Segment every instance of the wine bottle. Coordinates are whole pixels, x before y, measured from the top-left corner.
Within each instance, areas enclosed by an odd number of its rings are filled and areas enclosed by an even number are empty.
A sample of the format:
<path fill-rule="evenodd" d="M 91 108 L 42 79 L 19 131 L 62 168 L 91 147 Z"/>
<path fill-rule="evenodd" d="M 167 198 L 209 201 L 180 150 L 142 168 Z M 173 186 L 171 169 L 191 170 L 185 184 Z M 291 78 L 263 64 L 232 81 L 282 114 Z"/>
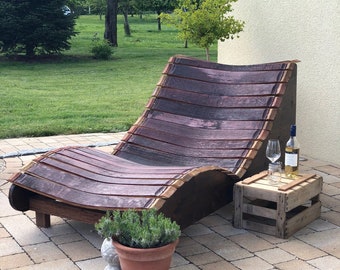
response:
<path fill-rule="evenodd" d="M 296 137 L 296 125 L 291 125 L 290 132 L 290 138 L 286 144 L 285 151 L 285 172 L 286 176 L 290 178 L 294 178 L 298 175 L 299 159 L 299 155 L 300 147 L 298 141 Z"/>

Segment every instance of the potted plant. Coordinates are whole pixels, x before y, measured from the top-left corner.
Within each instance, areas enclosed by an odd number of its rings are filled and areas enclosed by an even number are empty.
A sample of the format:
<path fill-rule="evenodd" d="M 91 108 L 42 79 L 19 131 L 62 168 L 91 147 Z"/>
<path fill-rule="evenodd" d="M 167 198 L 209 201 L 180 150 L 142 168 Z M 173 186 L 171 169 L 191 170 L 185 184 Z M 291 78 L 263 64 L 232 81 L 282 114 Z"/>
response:
<path fill-rule="evenodd" d="M 170 268 L 171 260 L 181 232 L 178 224 L 169 218 L 165 217 L 163 213 L 157 213 L 157 210 L 152 208 L 139 211 L 134 210 L 118 211 L 120 210 L 108 211 L 95 225 L 97 232 L 103 237 L 112 239 L 112 243 L 116 249 L 122 270 L 138 270 L 148 269 L 167 270 Z"/>

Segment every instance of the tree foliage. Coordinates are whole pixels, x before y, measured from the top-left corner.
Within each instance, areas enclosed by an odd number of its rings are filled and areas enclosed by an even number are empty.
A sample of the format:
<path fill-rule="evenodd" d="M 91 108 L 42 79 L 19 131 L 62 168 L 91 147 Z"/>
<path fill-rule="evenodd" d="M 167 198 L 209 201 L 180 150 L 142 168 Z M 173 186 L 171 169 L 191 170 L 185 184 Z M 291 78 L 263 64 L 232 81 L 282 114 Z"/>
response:
<path fill-rule="evenodd" d="M 39 53 L 45 53 L 50 54 L 55 53 L 59 53 L 70 48 L 70 44 L 69 39 L 77 33 L 74 31 L 75 19 L 72 15 L 64 15 L 62 8 L 65 2 L 64 0 L 45 1 L 41 0 L 22 1 L 18 0 L 0 0 L 0 47 L 2 52 L 25 52 L 27 56 L 33 56 Z"/>
<path fill-rule="evenodd" d="M 174 11 L 173 15 L 164 14 L 160 15 L 162 19 L 176 26 L 179 31 L 179 37 L 183 40 L 189 40 L 200 47 L 205 48 L 206 52 L 207 60 L 209 60 L 209 47 L 218 40 L 224 41 L 226 39 L 232 39 L 239 36 L 238 35 L 243 29 L 245 23 L 243 21 L 237 20 L 232 16 L 228 16 L 228 13 L 233 12 L 232 3 L 238 1 L 236 0 L 179 0 L 179 6 Z"/>

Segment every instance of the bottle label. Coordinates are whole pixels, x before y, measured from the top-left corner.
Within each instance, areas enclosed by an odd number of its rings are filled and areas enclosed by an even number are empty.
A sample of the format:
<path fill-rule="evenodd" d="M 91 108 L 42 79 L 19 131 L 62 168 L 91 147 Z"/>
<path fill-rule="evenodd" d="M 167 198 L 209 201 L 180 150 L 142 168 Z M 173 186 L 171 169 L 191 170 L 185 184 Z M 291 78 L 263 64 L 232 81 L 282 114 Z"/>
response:
<path fill-rule="evenodd" d="M 294 167 L 298 166 L 298 154 L 296 153 L 285 153 L 285 165 Z"/>

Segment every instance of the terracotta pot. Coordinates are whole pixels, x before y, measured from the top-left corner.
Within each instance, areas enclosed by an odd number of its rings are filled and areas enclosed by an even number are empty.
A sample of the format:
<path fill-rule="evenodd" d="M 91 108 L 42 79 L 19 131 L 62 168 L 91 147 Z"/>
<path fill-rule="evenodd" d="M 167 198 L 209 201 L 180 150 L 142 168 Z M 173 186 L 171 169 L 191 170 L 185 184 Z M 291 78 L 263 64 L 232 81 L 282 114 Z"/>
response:
<path fill-rule="evenodd" d="M 148 248 L 144 249 L 140 248 L 133 248 L 122 245 L 116 241 L 112 241 L 113 244 L 119 257 L 120 263 L 122 270 L 169 270 L 171 262 L 172 256 L 174 252 L 179 240 L 177 239 L 176 241 L 164 246 L 156 248 Z"/>

